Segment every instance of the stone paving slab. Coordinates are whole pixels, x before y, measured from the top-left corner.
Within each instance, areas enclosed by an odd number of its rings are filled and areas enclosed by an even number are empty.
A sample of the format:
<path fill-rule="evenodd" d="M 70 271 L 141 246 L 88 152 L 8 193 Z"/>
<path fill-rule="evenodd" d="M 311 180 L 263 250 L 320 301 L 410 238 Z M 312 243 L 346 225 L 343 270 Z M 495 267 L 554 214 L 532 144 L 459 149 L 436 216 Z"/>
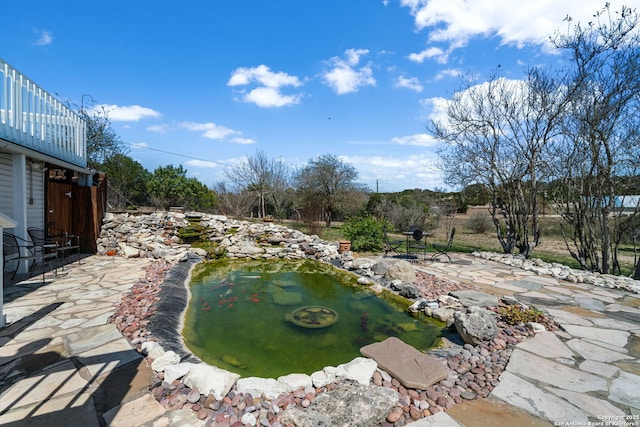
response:
<path fill-rule="evenodd" d="M 632 360 L 634 358 L 623 353 L 624 349 L 619 349 L 623 351 L 616 351 L 582 340 L 575 338 L 567 342 L 567 345 L 574 351 L 585 359 L 598 362 L 608 363 L 623 360 Z"/>
<path fill-rule="evenodd" d="M 468 401 L 463 404 L 456 405 L 447 411 L 447 414 L 462 425 L 470 427 L 522 426 L 539 427 L 550 427 L 554 424 L 534 416 L 525 410 L 515 407 L 499 399 L 490 396 L 487 398 Z"/>
<path fill-rule="evenodd" d="M 640 411 L 640 400 L 639 396 L 640 384 L 640 375 L 631 374 L 624 371 L 620 371 L 619 376 L 613 382 L 609 391 L 609 398 L 614 401 L 627 405 Z"/>
<path fill-rule="evenodd" d="M 582 410 L 588 415 L 596 419 L 601 416 L 617 416 L 624 415 L 624 412 L 607 401 L 584 393 L 579 393 L 552 387 L 545 387 L 545 389 L 570 402 Z"/>
<path fill-rule="evenodd" d="M 360 349 L 361 354 L 376 361 L 379 367 L 398 379 L 400 383 L 409 388 L 414 388 L 425 390 L 435 383 L 447 378 L 449 374 L 449 370 L 444 364 L 441 359 L 423 353 L 395 337 L 390 337 L 381 342 L 375 343 L 365 346 Z"/>
<path fill-rule="evenodd" d="M 131 362 L 141 359 L 142 355 L 132 348 L 128 340 L 121 336 L 120 338 L 79 354 L 77 357 L 79 362 L 85 366 L 93 378 L 110 372 Z"/>
<path fill-rule="evenodd" d="M 564 327 L 565 331 L 573 336 L 590 339 L 595 341 L 599 341 L 605 344 L 610 344 L 619 347 L 623 347 L 627 345 L 628 340 L 630 333 L 626 331 L 614 330 L 600 328 L 571 325 L 565 325 Z"/>
<path fill-rule="evenodd" d="M 86 393 L 79 399 L 73 394 L 55 398 L 25 406 L 9 412 L 0 414 L 0 425 L 7 427 L 21 427 L 27 425 L 31 427 L 53 427 L 64 426 L 73 427 L 77 426 L 88 427 L 98 427 L 99 425 L 94 407 L 94 402 L 89 393 Z"/>
<path fill-rule="evenodd" d="M 578 392 L 605 391 L 608 389 L 606 381 L 601 377 L 572 368 L 568 366 L 527 352 L 519 349 L 515 349 L 512 354 L 507 367 L 506 371 L 519 376 L 558 387 L 562 389 Z"/>
<path fill-rule="evenodd" d="M 164 408 L 152 395 L 147 393 L 139 398 L 122 404 L 105 413 L 103 417 L 106 423 L 111 427 L 125 427 L 138 426 L 161 417 L 165 412 Z"/>
<path fill-rule="evenodd" d="M 69 360 L 65 360 L 64 362 L 27 378 L 21 380 L 14 384 L 0 395 L 0 413 L 11 411 L 25 406 L 37 404 L 69 395 L 74 397 L 78 394 L 82 395 L 84 390 L 88 387 L 88 383 L 79 373 L 73 363 Z M 90 396 L 85 396 L 85 399 Z"/>
<path fill-rule="evenodd" d="M 557 397 L 535 386 L 529 382 L 510 372 L 506 371 L 501 375 L 499 385 L 492 391 L 491 396 L 497 398 L 537 416 L 555 423 L 563 423 L 574 422 L 587 424 L 588 418 L 580 409 Z"/>
<path fill-rule="evenodd" d="M 517 345 L 517 348 L 522 349 L 546 358 L 573 358 L 574 355 L 570 348 L 566 345 L 552 332 L 545 331 L 538 334 L 534 337 L 523 342 Z"/>
<path fill-rule="evenodd" d="M 450 292 L 450 294 L 458 299 L 462 305 L 466 307 L 473 306 L 496 306 L 498 303 L 498 298 L 494 295 L 484 292 L 472 290 L 459 290 Z"/>
<path fill-rule="evenodd" d="M 77 355 L 121 338 L 123 336 L 114 324 L 105 324 L 102 325 L 82 330 L 78 332 L 68 335 L 65 340 L 67 346 L 71 355 Z"/>

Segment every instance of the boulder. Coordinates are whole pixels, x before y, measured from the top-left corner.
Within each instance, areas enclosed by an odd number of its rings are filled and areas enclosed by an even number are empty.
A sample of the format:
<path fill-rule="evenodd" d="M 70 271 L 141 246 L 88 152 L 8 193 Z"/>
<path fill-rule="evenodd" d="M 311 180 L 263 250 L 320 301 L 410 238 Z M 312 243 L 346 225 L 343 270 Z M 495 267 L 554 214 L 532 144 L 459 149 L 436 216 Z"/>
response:
<path fill-rule="evenodd" d="M 188 372 L 195 364 L 190 362 L 184 362 L 173 365 L 167 366 L 164 371 L 164 381 L 170 384 L 175 380 L 181 378 L 187 374 Z"/>
<path fill-rule="evenodd" d="M 154 341 L 148 341 L 141 344 L 141 352 L 146 356 L 151 358 L 155 360 L 161 356 L 166 352 L 159 343 Z"/>
<path fill-rule="evenodd" d="M 368 385 L 377 367 L 377 362 L 369 358 L 357 357 L 350 362 L 343 364 L 337 366 L 336 374 L 337 378 L 342 379 L 353 380 L 364 385 Z"/>
<path fill-rule="evenodd" d="M 388 263 L 384 262 L 385 261 L 381 261 L 376 263 L 372 266 L 372 270 L 375 275 L 381 276 L 385 276 L 386 272 L 388 271 L 389 267 Z"/>
<path fill-rule="evenodd" d="M 301 388 L 310 388 L 314 385 L 310 376 L 305 374 L 294 373 L 283 376 L 277 378 L 278 382 L 279 382 L 288 386 L 290 392 Z"/>
<path fill-rule="evenodd" d="M 183 380 L 184 384 L 192 388 L 197 388 L 203 395 L 213 394 L 214 398 L 218 400 L 222 400 L 232 388 L 235 383 L 240 377 L 240 375 L 212 366 L 205 364 L 197 364 L 190 369 Z"/>
<path fill-rule="evenodd" d="M 401 282 L 414 283 L 416 280 L 416 274 L 415 269 L 409 261 L 400 260 L 390 264 L 389 267 L 384 276 L 387 279 L 392 280 L 397 279 L 403 281 Z"/>
<path fill-rule="evenodd" d="M 321 394 L 304 410 L 292 405 L 285 410 L 282 416 L 282 424 L 287 425 L 293 425 L 297 427 L 335 426 L 370 426 L 377 425 L 384 421 L 391 410 L 397 403 L 399 399 L 398 393 L 390 388 L 359 384 L 341 383 L 334 390 Z"/>
<path fill-rule="evenodd" d="M 311 374 L 311 378 L 314 386 L 319 388 L 331 383 L 336 380 L 336 368 L 329 366 L 324 368 L 320 371 L 317 371 Z"/>
<path fill-rule="evenodd" d="M 159 357 L 152 362 L 151 366 L 153 370 L 157 372 L 161 372 L 165 370 L 168 366 L 175 365 L 179 363 L 181 359 L 179 355 L 172 351 L 167 351 Z"/>
<path fill-rule="evenodd" d="M 289 386 L 272 378 L 246 377 L 237 380 L 236 387 L 238 393 L 250 394 L 253 396 L 257 396 L 264 395 L 265 398 L 270 399 L 274 399 L 280 395 L 289 393 L 291 390 Z"/>
<path fill-rule="evenodd" d="M 470 306 L 466 312 L 459 311 L 454 314 L 454 324 L 458 333 L 467 344 L 477 345 L 483 342 L 489 341 L 497 337 L 498 331 L 496 322 L 492 313 L 486 309 L 476 306 Z"/>

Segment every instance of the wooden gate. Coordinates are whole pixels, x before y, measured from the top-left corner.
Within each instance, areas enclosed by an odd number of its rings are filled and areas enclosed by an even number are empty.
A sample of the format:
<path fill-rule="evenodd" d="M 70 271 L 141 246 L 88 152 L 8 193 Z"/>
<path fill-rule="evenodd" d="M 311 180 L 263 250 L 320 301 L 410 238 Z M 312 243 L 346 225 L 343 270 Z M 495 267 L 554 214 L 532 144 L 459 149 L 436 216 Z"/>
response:
<path fill-rule="evenodd" d="M 55 234 L 56 229 L 80 236 L 80 251 L 84 253 L 95 253 L 97 249 L 96 241 L 99 236 L 104 214 L 104 202 L 106 195 L 106 182 L 102 180 L 98 186 L 87 187 L 49 179 L 47 186 L 45 217 L 46 225 L 50 234 Z"/>

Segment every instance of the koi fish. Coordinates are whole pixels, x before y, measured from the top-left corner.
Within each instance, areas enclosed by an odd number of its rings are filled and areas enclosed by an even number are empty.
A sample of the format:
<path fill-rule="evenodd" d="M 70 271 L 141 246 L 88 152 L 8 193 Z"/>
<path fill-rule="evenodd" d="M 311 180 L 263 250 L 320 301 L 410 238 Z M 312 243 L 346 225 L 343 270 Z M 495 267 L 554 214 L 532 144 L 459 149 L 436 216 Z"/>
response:
<path fill-rule="evenodd" d="M 204 308 L 205 311 L 209 311 L 211 308 L 212 307 L 208 306 Z"/>
<path fill-rule="evenodd" d="M 228 306 L 230 309 L 233 305 L 233 303 L 230 303 Z"/>

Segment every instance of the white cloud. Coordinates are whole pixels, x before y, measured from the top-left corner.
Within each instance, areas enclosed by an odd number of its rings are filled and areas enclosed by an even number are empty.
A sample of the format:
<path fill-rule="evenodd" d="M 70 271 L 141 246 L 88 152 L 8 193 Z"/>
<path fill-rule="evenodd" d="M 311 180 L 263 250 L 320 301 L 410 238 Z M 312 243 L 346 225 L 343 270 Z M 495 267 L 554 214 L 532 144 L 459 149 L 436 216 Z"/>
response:
<path fill-rule="evenodd" d="M 357 91 L 361 86 L 375 86 L 376 82 L 370 64 L 356 68 L 362 56 L 366 55 L 370 52 L 365 49 L 348 49 L 345 53 L 345 59 L 334 57 L 329 60 L 331 67 L 322 76 L 325 82 L 338 94 L 344 94 Z"/>
<path fill-rule="evenodd" d="M 34 43 L 34 45 L 39 46 L 45 46 L 49 45 L 53 43 L 53 36 L 51 32 L 44 30 L 36 30 L 36 34 L 37 32 L 39 36 L 38 38 Z"/>
<path fill-rule="evenodd" d="M 239 144 L 253 144 L 257 142 L 253 139 L 249 138 L 244 138 L 236 137 L 238 138 L 233 138 L 229 141 L 231 142 Z"/>
<path fill-rule="evenodd" d="M 416 92 L 422 92 L 424 88 L 417 78 L 413 77 L 407 78 L 403 76 L 399 76 L 396 80 L 394 84 L 395 87 L 404 88 L 410 89 Z"/>
<path fill-rule="evenodd" d="M 427 134 L 415 134 L 411 135 L 399 137 L 394 137 L 390 140 L 392 144 L 405 145 L 418 146 L 429 147 L 437 145 L 437 141 Z"/>
<path fill-rule="evenodd" d="M 200 160 L 192 159 L 194 160 L 189 160 L 184 163 L 188 166 L 204 168 L 217 168 L 221 167 L 221 165 L 216 163 Z"/>
<path fill-rule="evenodd" d="M 243 98 L 246 102 L 253 103 L 260 107 L 266 108 L 275 107 L 280 107 L 290 105 L 299 104 L 301 96 L 299 95 L 283 95 L 277 88 L 271 87 L 258 87 L 244 94 Z"/>
<path fill-rule="evenodd" d="M 474 37 L 497 37 L 503 45 L 512 45 L 520 47 L 530 44 L 548 47 L 548 38 L 557 30 L 564 30 L 566 25 L 563 19 L 568 15 L 572 17 L 574 23 L 578 21 L 585 23 L 592 20 L 595 12 L 601 10 L 605 3 L 600 0 L 567 0 L 559 2 L 554 0 L 544 0 L 521 2 L 510 0 L 401 0 L 401 5 L 409 8 L 414 19 L 416 28 L 420 30 L 427 29 L 429 43 L 445 43 L 452 49 L 464 46 Z M 411 60 L 422 62 L 425 58 L 443 59 L 447 58 L 437 54 L 437 50 L 431 47 L 418 54 L 412 54 Z M 624 0 L 610 0 L 612 10 L 620 10 Z"/>
<path fill-rule="evenodd" d="M 164 124 L 160 124 L 162 125 L 156 125 L 148 126 L 146 129 L 151 132 L 155 132 L 164 134 L 165 133 L 167 132 L 168 128 L 168 126 Z"/>
<path fill-rule="evenodd" d="M 430 47 L 418 53 L 412 53 L 409 55 L 409 59 L 414 62 L 421 63 L 428 59 L 433 59 L 437 62 L 443 64 L 447 62 L 450 52 L 444 52 L 441 48 L 435 47 Z"/>
<path fill-rule="evenodd" d="M 462 75 L 462 71 L 458 69 L 454 68 L 450 68 L 452 69 L 447 69 L 439 71 L 437 75 L 433 78 L 437 81 L 449 77 L 458 77 Z"/>
<path fill-rule="evenodd" d="M 283 72 L 273 72 L 267 65 L 261 65 L 251 68 L 240 67 L 234 71 L 226 85 L 234 87 L 239 86 L 246 86 L 257 83 L 257 87 L 249 91 L 241 91 L 243 101 L 249 103 L 253 103 L 260 107 L 264 108 L 279 107 L 298 104 L 301 99 L 301 94 L 286 95 L 281 92 L 281 88 L 287 86 L 300 87 L 302 84 L 299 78 Z"/>
<path fill-rule="evenodd" d="M 438 167 L 439 159 L 436 153 L 425 152 L 424 153 L 400 157 L 394 156 L 341 156 L 342 160 L 356 166 L 359 172 L 360 180 L 368 185 L 374 191 L 377 183 L 381 192 L 395 192 L 410 188 L 423 188 L 433 189 L 437 187 L 446 187 L 442 179 L 442 174 Z M 407 182 L 415 183 L 412 187 L 407 187 Z"/>
<path fill-rule="evenodd" d="M 206 123 L 186 122 L 180 122 L 178 125 L 182 128 L 186 129 L 191 131 L 202 132 L 201 136 L 209 139 L 220 140 L 224 139 L 226 136 L 234 134 L 240 134 L 241 132 L 222 126 L 216 124 L 211 122 Z"/>
<path fill-rule="evenodd" d="M 227 84 L 229 86 L 242 86 L 255 82 L 268 87 L 278 88 L 284 86 L 291 86 L 298 87 L 302 85 L 298 77 L 289 75 L 283 72 L 272 72 L 269 67 L 265 65 L 260 65 L 252 68 L 239 67 L 232 74 L 232 75 Z"/>
<path fill-rule="evenodd" d="M 107 112 L 109 118 L 113 121 L 138 121 L 145 118 L 154 118 L 161 117 L 160 113 L 152 109 L 144 107 L 138 105 L 126 106 L 111 105 L 101 104 L 94 107 L 94 110 L 98 111 L 102 110 Z"/>

